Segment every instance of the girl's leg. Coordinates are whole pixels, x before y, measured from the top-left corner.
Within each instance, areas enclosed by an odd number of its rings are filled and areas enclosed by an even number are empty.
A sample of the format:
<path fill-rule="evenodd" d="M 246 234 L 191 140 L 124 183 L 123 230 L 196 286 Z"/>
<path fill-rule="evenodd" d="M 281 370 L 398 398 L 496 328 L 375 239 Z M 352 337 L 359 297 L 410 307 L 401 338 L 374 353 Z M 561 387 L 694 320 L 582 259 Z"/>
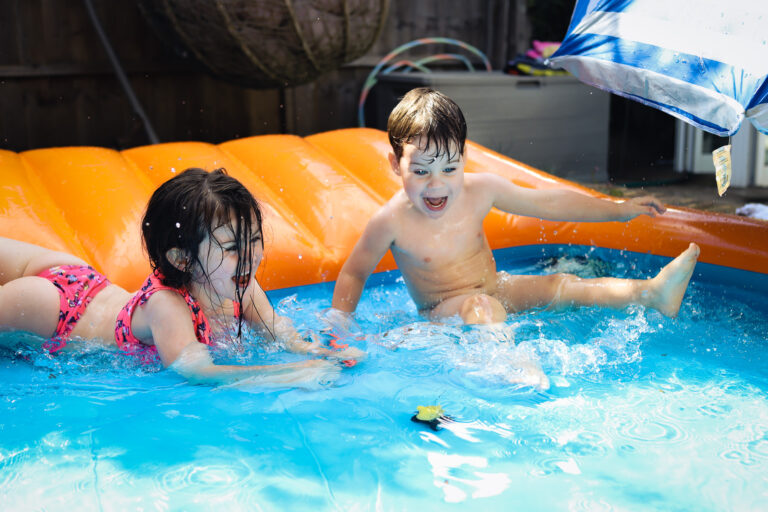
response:
<path fill-rule="evenodd" d="M 670 317 L 676 316 L 699 254 L 699 247 L 695 244 L 691 244 L 688 248 L 659 272 L 653 279 L 646 280 L 607 278 L 584 279 L 568 274 L 557 274 L 542 276 L 511 276 L 504 273 L 500 273 L 496 295 L 509 311 L 517 311 L 544 306 L 551 307 L 577 305 L 598 305 L 619 308 L 632 304 L 638 304 L 656 309 Z"/>
<path fill-rule="evenodd" d="M 35 275 L 48 268 L 58 265 L 87 265 L 83 260 L 70 254 L 51 250 L 35 245 L 11 239 L 0 237 L 0 286 L 22 277 Z"/>
<path fill-rule="evenodd" d="M 51 250 L 27 243 L 0 237 L 0 331 L 19 330 L 34 333 L 44 337 L 51 337 L 57 326 L 60 307 L 60 294 L 51 281 L 35 276 L 42 271 L 57 265 L 86 265 L 84 261 L 70 254 Z"/>
<path fill-rule="evenodd" d="M 38 277 L 20 277 L 0 287 L 0 331 L 22 331 L 34 333 L 47 338 L 53 335 L 57 327 L 60 308 L 60 296 L 58 291 L 52 283 L 46 279 Z"/>

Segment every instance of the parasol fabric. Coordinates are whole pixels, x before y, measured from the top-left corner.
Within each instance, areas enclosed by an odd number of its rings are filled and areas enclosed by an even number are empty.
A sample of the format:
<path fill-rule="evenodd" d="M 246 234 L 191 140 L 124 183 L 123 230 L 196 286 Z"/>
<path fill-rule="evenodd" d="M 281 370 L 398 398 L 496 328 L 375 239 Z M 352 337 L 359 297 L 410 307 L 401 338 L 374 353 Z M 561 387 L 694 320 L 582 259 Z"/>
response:
<path fill-rule="evenodd" d="M 583 82 L 660 109 L 709 132 L 722 136 L 732 136 L 747 117 L 760 132 L 768 134 L 768 0 L 623 0 L 577 0 L 569 28 L 563 43 L 550 60 L 553 65 L 566 69 Z"/>

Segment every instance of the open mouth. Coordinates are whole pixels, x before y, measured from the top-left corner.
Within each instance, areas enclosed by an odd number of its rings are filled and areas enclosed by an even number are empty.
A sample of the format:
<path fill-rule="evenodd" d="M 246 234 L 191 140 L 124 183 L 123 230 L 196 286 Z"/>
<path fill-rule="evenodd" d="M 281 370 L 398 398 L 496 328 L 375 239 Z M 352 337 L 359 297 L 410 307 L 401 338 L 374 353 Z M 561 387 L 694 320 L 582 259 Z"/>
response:
<path fill-rule="evenodd" d="M 249 274 L 244 276 L 233 276 L 232 279 L 235 284 L 240 288 L 246 288 L 250 282 L 251 278 Z"/>
<path fill-rule="evenodd" d="M 432 211 L 439 211 L 443 209 L 447 203 L 447 197 L 424 197 L 424 202 L 427 208 Z"/>

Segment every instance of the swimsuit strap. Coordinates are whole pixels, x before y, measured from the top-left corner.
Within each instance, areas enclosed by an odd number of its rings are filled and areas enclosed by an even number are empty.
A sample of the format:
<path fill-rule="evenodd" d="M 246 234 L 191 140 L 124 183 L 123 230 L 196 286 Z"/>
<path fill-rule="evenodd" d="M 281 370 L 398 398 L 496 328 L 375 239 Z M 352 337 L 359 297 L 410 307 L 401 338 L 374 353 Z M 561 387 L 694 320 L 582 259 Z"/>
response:
<path fill-rule="evenodd" d="M 176 288 L 167 286 L 162 283 L 163 276 L 156 269 L 147 279 L 139 290 L 120 311 L 117 317 L 115 332 L 116 344 L 123 350 L 133 351 L 144 346 L 133 334 L 131 326 L 131 320 L 136 307 L 143 305 L 156 292 L 162 290 L 169 290 L 180 294 L 188 305 L 195 328 L 196 337 L 199 342 L 211 346 L 211 332 L 208 320 L 199 304 L 189 293 L 185 288 Z M 155 349 L 155 347 L 145 347 L 149 349 Z"/>
<path fill-rule="evenodd" d="M 239 321 L 242 313 L 241 303 L 237 301 L 233 301 L 234 316 L 235 320 Z"/>

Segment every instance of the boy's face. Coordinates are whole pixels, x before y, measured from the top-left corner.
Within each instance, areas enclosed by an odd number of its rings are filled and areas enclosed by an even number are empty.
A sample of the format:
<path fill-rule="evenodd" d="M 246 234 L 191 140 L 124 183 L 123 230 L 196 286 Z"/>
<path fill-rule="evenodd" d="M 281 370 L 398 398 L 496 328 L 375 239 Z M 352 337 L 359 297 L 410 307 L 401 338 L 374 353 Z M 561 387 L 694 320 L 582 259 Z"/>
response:
<path fill-rule="evenodd" d="M 402 157 L 398 160 L 393 152 L 389 156 L 393 171 L 402 179 L 404 191 L 411 202 L 420 213 L 435 219 L 444 215 L 458 197 L 463 187 L 464 167 L 463 155 L 458 153 L 458 147 L 452 145 L 449 151 L 445 151 L 438 155 L 434 147 L 426 148 L 423 143 L 422 136 L 404 145 Z"/>

